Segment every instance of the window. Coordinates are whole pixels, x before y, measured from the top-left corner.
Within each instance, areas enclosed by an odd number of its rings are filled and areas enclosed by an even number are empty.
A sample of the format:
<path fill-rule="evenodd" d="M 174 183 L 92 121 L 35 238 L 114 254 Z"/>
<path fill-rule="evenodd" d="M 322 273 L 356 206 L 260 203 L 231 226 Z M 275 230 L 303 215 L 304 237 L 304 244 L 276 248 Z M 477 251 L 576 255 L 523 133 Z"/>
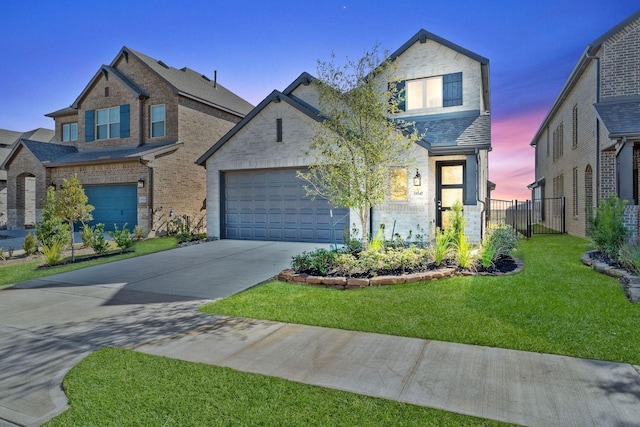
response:
<path fill-rule="evenodd" d="M 577 147 L 578 143 L 578 109 L 577 104 L 573 106 L 572 117 L 572 145 L 574 148 Z"/>
<path fill-rule="evenodd" d="M 391 201 L 408 201 L 408 186 L 407 173 L 406 169 L 402 168 L 391 168 L 391 182 L 390 189 L 391 187 L 390 198 Z"/>
<path fill-rule="evenodd" d="M 407 110 L 438 107 L 442 107 L 442 76 L 428 78 L 408 81 L 407 84 Z"/>
<path fill-rule="evenodd" d="M 561 122 L 556 128 L 553 133 L 553 161 L 555 161 L 563 156 L 563 123 Z"/>
<path fill-rule="evenodd" d="M 120 138 L 120 107 L 107 108 L 109 109 L 96 110 L 96 139 L 101 139 Z"/>
<path fill-rule="evenodd" d="M 546 157 L 549 157 L 550 151 L 550 141 L 549 130 L 547 127 L 546 132 Z"/>
<path fill-rule="evenodd" d="M 62 129 L 62 141 L 76 141 L 78 138 L 78 124 L 76 123 L 66 123 L 68 124 L 63 124 Z"/>
<path fill-rule="evenodd" d="M 578 170 L 577 168 L 573 168 L 573 192 L 572 196 L 573 202 L 573 217 L 578 216 Z"/>
<path fill-rule="evenodd" d="M 155 105 L 151 106 L 151 136 L 152 138 L 165 136 L 166 132 L 166 125 L 165 127 L 166 119 L 166 109 L 164 104 L 160 105 Z"/>
<path fill-rule="evenodd" d="M 283 140 L 283 135 L 282 118 L 277 118 L 276 121 L 276 142 L 282 142 Z"/>
<path fill-rule="evenodd" d="M 104 95 L 105 97 L 109 97 L 109 87 L 105 87 L 104 90 Z"/>

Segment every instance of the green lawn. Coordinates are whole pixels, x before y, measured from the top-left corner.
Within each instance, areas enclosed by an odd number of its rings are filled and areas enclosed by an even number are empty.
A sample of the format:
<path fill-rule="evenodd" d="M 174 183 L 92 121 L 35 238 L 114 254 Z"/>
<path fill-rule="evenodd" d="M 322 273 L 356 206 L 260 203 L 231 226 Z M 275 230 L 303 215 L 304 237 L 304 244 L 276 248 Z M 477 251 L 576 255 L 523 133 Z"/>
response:
<path fill-rule="evenodd" d="M 186 362 L 119 349 L 103 348 L 89 356 L 69 372 L 64 381 L 64 387 L 70 402 L 70 409 L 50 421 L 47 426 L 78 426 L 101 425 L 134 426 L 296 426 L 300 425 L 339 426 L 491 426 L 504 424 L 413 405 L 314 386 L 305 385 L 278 378 L 240 372 L 225 368 Z"/>
<path fill-rule="evenodd" d="M 629 303 L 616 280 L 600 274 L 580 263 L 579 259 L 589 245 L 586 240 L 566 235 L 537 236 L 522 241 L 518 256 L 524 260 L 525 270 L 519 274 L 497 277 L 457 277 L 435 281 L 348 291 L 340 291 L 274 281 L 202 307 L 205 312 L 237 316 L 438 340 L 640 364 L 640 305 Z"/>
<path fill-rule="evenodd" d="M 125 259 L 174 248 L 176 247 L 176 239 L 173 237 L 166 237 L 162 238 L 157 238 L 140 241 L 135 244 L 135 252 L 130 252 L 119 255 L 111 256 L 72 264 L 68 264 L 57 267 L 38 269 L 36 267 L 46 264 L 43 256 L 39 259 L 25 262 L 5 264 L 0 260 L 0 288 L 10 285 L 38 278 L 106 263 Z"/>

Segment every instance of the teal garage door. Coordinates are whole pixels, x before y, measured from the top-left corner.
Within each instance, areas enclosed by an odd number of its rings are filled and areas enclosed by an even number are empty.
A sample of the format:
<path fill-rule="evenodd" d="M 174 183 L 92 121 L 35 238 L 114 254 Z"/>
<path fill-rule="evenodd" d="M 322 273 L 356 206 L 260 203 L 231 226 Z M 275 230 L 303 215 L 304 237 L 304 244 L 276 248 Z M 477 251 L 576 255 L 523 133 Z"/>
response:
<path fill-rule="evenodd" d="M 106 231 L 113 231 L 115 223 L 121 230 L 126 225 L 131 232 L 137 224 L 137 185 L 114 185 L 84 186 L 85 193 L 88 197 L 88 203 L 96 207 L 92 213 L 94 219 L 88 223 L 92 226 L 98 223 L 104 223 Z"/>
<path fill-rule="evenodd" d="M 326 199 L 318 198 L 314 200 L 307 196 L 302 182 L 296 175 L 296 170 L 286 169 L 269 170 L 237 171 L 222 173 L 222 237 L 229 239 L 280 241 L 329 243 L 343 243 L 344 229 L 349 226 L 349 209 L 332 209 Z"/>

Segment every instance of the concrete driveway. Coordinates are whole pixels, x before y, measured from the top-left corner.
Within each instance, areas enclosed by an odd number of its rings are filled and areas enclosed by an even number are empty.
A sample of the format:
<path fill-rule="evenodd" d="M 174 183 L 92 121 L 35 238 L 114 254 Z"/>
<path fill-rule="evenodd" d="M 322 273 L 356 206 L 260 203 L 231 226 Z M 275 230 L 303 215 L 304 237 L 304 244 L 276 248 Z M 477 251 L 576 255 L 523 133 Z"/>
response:
<path fill-rule="evenodd" d="M 293 255 L 322 246 L 315 244 L 221 240 L 172 250 L 61 274 L 27 282 L 0 291 L 0 426 L 36 425 L 63 410 L 66 405 L 66 398 L 60 387 L 61 380 L 67 371 L 88 353 L 106 345 L 127 347 L 170 336 L 212 323 L 216 318 L 197 313 L 197 307 L 210 300 L 234 294 L 268 279 L 289 266 Z"/>

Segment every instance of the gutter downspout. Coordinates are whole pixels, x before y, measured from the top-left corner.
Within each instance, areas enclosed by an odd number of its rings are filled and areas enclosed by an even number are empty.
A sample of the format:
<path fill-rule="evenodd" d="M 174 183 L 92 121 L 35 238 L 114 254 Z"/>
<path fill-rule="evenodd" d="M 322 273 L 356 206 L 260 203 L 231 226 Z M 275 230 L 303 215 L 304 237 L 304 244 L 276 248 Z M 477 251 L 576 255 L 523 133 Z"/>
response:
<path fill-rule="evenodd" d="M 476 173 L 476 201 L 482 204 L 481 216 L 485 220 L 480 222 L 480 234 L 481 242 L 483 237 L 486 219 L 484 216 L 486 211 L 486 202 L 479 199 L 478 196 L 480 192 L 480 181 L 481 168 L 479 167 L 480 163 L 480 150 L 477 148 L 475 148 L 476 161 L 478 166 Z M 488 171 L 488 166 L 487 169 Z"/>
<path fill-rule="evenodd" d="M 595 118 L 596 124 L 596 184 L 595 186 L 596 190 L 595 199 L 596 203 L 596 207 L 599 207 L 600 195 L 600 126 L 600 122 L 597 117 Z M 585 57 L 588 59 L 596 59 L 596 103 L 600 103 L 600 57 L 593 55 L 589 55 L 590 48 L 585 53 Z"/>

